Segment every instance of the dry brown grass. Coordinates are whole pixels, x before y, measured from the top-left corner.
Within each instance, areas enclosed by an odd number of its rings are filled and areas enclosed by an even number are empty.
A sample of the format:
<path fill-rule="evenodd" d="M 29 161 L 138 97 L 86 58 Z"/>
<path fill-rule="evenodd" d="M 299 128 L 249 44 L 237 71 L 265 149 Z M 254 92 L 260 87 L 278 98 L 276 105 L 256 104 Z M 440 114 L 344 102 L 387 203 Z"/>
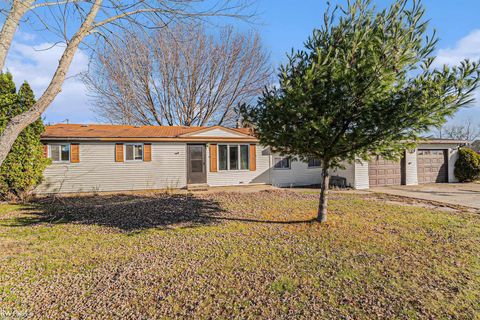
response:
<path fill-rule="evenodd" d="M 52 204 L 47 201 L 28 207 L 0 206 L 0 314 L 19 315 L 41 318 L 157 318 L 161 317 L 200 318 L 344 318 L 348 319 L 397 318 L 443 318 L 474 319 L 479 317 L 480 285 L 480 216 L 473 214 L 394 204 L 367 196 L 337 192 L 332 195 L 330 220 L 325 226 L 314 223 L 318 195 L 308 192 L 270 191 L 249 194 L 227 193 L 192 196 L 153 194 L 66 198 Z"/>

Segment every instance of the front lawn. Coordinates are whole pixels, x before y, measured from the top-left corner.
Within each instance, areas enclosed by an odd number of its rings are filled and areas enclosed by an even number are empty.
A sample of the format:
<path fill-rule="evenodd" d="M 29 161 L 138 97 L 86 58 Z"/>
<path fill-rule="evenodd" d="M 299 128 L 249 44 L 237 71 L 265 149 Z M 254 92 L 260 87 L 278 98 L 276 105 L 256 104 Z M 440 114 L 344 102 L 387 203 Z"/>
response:
<path fill-rule="evenodd" d="M 265 191 L 252 194 L 228 193 L 195 196 L 150 194 L 84 197 L 45 201 L 32 206 L 0 206 L 0 313 L 43 318 L 150 318 L 154 317 L 229 318 L 349 318 L 353 319 L 392 318 L 441 318 L 478 319 L 480 312 L 480 216 L 476 214 L 405 205 L 372 196 L 339 192 L 331 194 L 329 224 L 320 225 L 310 220 L 315 217 L 318 197 L 312 192 Z"/>

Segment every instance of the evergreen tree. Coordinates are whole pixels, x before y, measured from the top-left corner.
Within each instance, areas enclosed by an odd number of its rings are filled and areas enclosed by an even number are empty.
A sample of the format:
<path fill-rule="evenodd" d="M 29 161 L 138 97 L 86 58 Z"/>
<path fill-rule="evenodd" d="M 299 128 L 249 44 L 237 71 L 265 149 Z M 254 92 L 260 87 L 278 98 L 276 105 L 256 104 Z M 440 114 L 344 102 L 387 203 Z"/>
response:
<path fill-rule="evenodd" d="M 427 23 L 424 19 L 424 10 L 418 1 L 398 0 L 390 7 L 382 11 L 377 10 L 369 0 L 348 1 L 347 8 L 338 8 L 325 14 L 323 27 L 314 31 L 312 36 L 306 41 L 304 49 L 290 54 L 288 63 L 280 68 L 278 88 L 266 89 L 256 106 L 243 108 L 242 112 L 245 119 L 254 126 L 261 142 L 282 154 L 293 155 L 304 161 L 312 157 L 321 160 L 323 179 L 317 220 L 326 221 L 329 176 L 330 170 L 341 166 L 344 161 L 368 160 L 371 155 L 381 155 L 390 159 L 398 158 L 405 149 L 413 147 L 420 134 L 435 126 L 443 124 L 446 116 L 452 116 L 459 108 L 473 102 L 472 93 L 478 86 L 479 64 L 463 61 L 459 67 L 432 69 L 433 55 L 437 41 L 435 35 L 426 35 Z"/>
<path fill-rule="evenodd" d="M 0 198 L 10 198 L 12 197 L 23 198 L 37 185 L 42 181 L 44 170 L 49 161 L 43 157 L 43 147 L 40 141 L 40 136 L 44 131 L 43 121 L 39 119 L 24 129 L 15 142 L 4 163 L 0 168 Z M 11 73 L 0 74 L 0 132 L 4 129 L 9 119 L 31 108 L 35 102 L 34 94 L 27 82 L 22 84 L 18 92 L 17 91 Z"/>

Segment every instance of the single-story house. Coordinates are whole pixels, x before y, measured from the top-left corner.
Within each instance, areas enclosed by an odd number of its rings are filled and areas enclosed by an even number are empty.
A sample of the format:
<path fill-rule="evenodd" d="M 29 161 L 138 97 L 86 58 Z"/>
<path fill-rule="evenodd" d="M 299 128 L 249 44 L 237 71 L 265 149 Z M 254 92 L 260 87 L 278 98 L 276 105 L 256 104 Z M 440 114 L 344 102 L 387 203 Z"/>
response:
<path fill-rule="evenodd" d="M 260 145 L 258 139 L 246 128 L 232 129 L 219 126 L 205 127 L 104 125 L 58 124 L 47 126 L 42 138 L 45 156 L 52 159 L 52 164 L 45 170 L 43 183 L 37 187 L 36 193 L 62 193 L 124 191 L 152 189 L 183 188 L 191 186 L 221 186 L 259 184 L 268 184 L 284 187 L 319 184 L 321 180 L 321 170 L 318 160 L 312 159 L 307 163 L 286 158 L 271 152 L 270 147 Z M 388 161 L 380 158 L 367 162 L 358 161 L 336 171 L 331 174 L 343 180 L 347 186 L 358 189 L 364 189 L 374 186 L 444 182 L 456 182 L 453 172 L 458 147 L 464 145 L 464 141 L 442 140 L 428 140 L 419 144 L 417 149 L 405 152 L 405 157 L 399 162 Z"/>

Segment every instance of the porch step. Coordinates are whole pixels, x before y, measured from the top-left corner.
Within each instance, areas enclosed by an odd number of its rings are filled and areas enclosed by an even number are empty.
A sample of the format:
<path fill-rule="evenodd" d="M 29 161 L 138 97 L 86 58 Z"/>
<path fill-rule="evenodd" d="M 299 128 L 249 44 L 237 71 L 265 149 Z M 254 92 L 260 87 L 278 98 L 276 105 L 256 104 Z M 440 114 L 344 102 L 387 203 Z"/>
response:
<path fill-rule="evenodd" d="M 187 184 L 187 190 L 190 191 L 207 191 L 209 186 L 207 185 L 209 184 Z"/>

